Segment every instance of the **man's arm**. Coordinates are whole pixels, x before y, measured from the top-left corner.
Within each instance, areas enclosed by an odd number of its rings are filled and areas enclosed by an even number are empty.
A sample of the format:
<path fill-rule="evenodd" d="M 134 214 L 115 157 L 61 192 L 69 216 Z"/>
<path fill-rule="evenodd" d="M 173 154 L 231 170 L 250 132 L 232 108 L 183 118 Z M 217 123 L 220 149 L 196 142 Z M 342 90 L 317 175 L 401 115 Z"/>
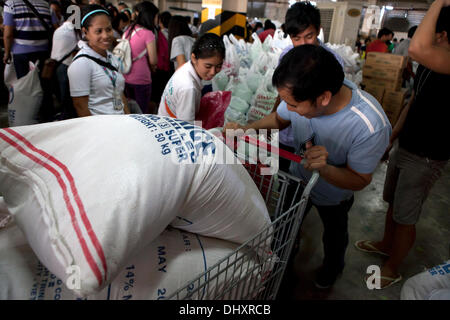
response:
<path fill-rule="evenodd" d="M 430 7 L 424 18 L 417 29 L 413 37 L 408 51 L 411 58 L 430 69 L 436 72 L 446 74 L 450 74 L 450 51 L 434 45 L 435 34 L 436 30 L 436 23 L 442 8 L 450 5 L 450 0 L 436 0 Z"/>
<path fill-rule="evenodd" d="M 403 127 L 408 113 L 411 105 L 414 100 L 415 96 L 415 91 L 413 91 L 410 99 L 407 105 L 403 108 L 395 125 L 393 129 L 392 134 L 390 140 L 392 142 L 396 140 L 401 131 Z"/>
<path fill-rule="evenodd" d="M 128 105 L 128 101 L 124 94 L 123 95 L 123 92 L 121 96 L 124 107 L 124 114 L 130 114 L 129 106 Z"/>
<path fill-rule="evenodd" d="M 384 161 L 388 160 L 389 156 L 389 154 L 393 146 L 394 141 L 397 139 L 403 127 L 408 113 L 411 105 L 414 100 L 415 96 L 415 91 L 413 91 L 410 99 L 408 103 L 402 110 L 393 129 L 389 142 L 389 144 L 381 160 Z"/>
<path fill-rule="evenodd" d="M 304 166 L 306 170 L 318 170 L 322 179 L 339 188 L 355 191 L 363 190 L 372 180 L 372 174 L 364 174 L 355 171 L 347 165 L 347 167 L 337 167 L 327 163 L 328 153 L 324 146 L 312 146 L 311 142 L 308 142 L 306 146 L 305 158 L 307 162 Z"/>
<path fill-rule="evenodd" d="M 290 121 L 282 119 L 277 112 L 274 112 L 255 122 L 245 125 L 247 126 L 242 126 L 236 123 L 229 122 L 225 125 L 224 129 L 225 133 L 227 129 L 242 129 L 245 131 L 249 129 L 253 129 L 257 131 L 261 129 L 277 129 L 281 130 L 284 129 L 290 125 Z"/>
<path fill-rule="evenodd" d="M 181 54 L 176 56 L 176 61 L 178 65 L 177 70 L 186 63 L 186 59 L 184 55 L 185 54 Z"/>
<path fill-rule="evenodd" d="M 13 37 L 14 28 L 13 26 L 5 25 L 4 28 L 4 33 L 3 37 L 4 47 L 5 52 L 4 53 L 3 61 L 5 64 L 9 64 L 11 60 L 11 50 L 13 42 L 14 36 Z"/>
<path fill-rule="evenodd" d="M 72 97 L 74 107 L 77 113 L 78 117 L 92 116 L 90 115 L 92 115 L 88 107 L 89 96 L 83 96 L 79 97 Z"/>

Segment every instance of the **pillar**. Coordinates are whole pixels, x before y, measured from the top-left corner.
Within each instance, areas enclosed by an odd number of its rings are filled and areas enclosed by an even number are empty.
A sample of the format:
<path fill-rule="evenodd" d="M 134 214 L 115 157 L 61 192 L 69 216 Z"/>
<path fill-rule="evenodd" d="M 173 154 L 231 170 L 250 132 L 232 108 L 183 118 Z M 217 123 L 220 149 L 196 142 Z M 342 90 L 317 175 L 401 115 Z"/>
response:
<path fill-rule="evenodd" d="M 205 26 L 208 32 L 214 33 L 220 36 L 230 34 L 234 34 L 237 39 L 244 38 L 246 37 L 246 22 L 247 0 L 202 0 L 202 11 L 201 22 L 203 23 L 208 20 L 211 20 Z"/>

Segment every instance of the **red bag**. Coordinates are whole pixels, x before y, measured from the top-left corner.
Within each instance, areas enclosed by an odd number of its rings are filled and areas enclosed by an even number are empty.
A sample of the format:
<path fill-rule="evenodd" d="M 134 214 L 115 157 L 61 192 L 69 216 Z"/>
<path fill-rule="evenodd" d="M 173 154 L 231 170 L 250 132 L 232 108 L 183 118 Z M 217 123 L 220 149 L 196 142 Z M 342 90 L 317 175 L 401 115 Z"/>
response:
<path fill-rule="evenodd" d="M 196 117 L 196 121 L 202 121 L 202 127 L 207 130 L 218 127 L 223 127 L 225 119 L 224 114 L 227 108 L 230 103 L 231 97 L 231 91 L 214 91 L 206 94 L 201 98 L 200 109 Z"/>
<path fill-rule="evenodd" d="M 158 57 L 157 68 L 158 70 L 167 71 L 171 70 L 170 69 L 170 62 L 169 55 L 168 42 L 167 40 L 161 31 L 158 31 L 157 48 L 157 59 Z"/>

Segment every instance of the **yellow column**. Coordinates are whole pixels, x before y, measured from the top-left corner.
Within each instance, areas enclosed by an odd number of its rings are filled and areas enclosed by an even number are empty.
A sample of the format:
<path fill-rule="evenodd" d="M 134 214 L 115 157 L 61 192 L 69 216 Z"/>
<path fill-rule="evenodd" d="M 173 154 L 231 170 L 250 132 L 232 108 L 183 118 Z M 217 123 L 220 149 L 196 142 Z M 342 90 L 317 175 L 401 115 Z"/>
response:
<path fill-rule="evenodd" d="M 201 22 L 203 23 L 208 20 L 207 26 L 208 28 L 206 32 L 214 33 L 220 36 L 227 34 L 234 34 L 238 38 L 246 38 L 246 22 L 247 0 L 202 0 L 202 11 Z"/>

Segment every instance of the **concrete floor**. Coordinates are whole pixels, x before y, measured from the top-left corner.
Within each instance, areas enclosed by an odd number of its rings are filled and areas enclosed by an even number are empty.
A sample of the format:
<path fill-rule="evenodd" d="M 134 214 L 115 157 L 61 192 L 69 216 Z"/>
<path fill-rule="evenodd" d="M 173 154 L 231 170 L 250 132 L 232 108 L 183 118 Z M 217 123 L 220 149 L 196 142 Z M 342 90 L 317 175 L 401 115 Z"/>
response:
<path fill-rule="evenodd" d="M 416 227 L 417 233 L 416 242 L 399 271 L 403 277 L 403 281 L 383 290 L 369 290 L 364 281 L 367 267 L 371 265 L 382 265 L 384 259 L 380 256 L 359 251 L 354 246 L 355 241 L 363 239 L 381 240 L 384 230 L 384 224 L 387 205 L 382 199 L 382 194 L 387 164 L 381 162 L 374 174 L 372 183 L 363 190 L 355 194 L 355 202 L 349 213 L 349 234 L 350 240 L 346 255 L 346 266 L 342 275 L 332 288 L 324 290 L 318 289 L 313 285 L 314 272 L 322 263 L 323 253 L 321 237 L 323 228 L 319 216 L 314 208 L 306 217 L 302 227 L 303 234 L 299 252 L 294 265 L 295 274 L 288 282 L 294 284 L 292 289 L 282 288 L 282 299 L 297 300 L 399 300 L 402 286 L 406 279 L 426 269 L 441 263 L 449 258 L 450 234 L 450 218 L 449 214 L 450 200 L 450 165 L 447 166 L 443 175 L 433 188 L 423 208 L 421 218 Z"/>

